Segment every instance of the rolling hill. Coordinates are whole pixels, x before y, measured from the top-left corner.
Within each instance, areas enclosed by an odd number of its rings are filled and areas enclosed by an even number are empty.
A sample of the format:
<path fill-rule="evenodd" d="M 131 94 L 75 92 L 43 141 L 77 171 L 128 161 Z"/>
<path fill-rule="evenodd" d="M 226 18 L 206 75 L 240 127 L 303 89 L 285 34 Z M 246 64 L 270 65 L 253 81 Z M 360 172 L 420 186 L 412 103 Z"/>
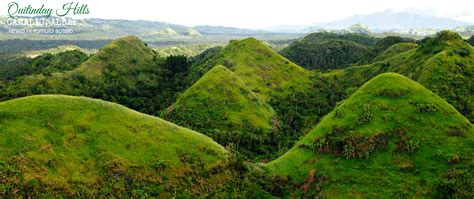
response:
<path fill-rule="evenodd" d="M 355 51 L 363 47 L 366 53 L 357 59 L 377 60 L 370 64 L 323 72 L 308 71 L 285 58 L 254 38 L 230 41 L 227 46 L 211 48 L 191 59 L 181 56 L 162 58 L 137 37 L 129 36 L 115 40 L 90 57 L 80 54 L 64 55 L 65 59 L 44 57 L 38 61 L 36 70 L 14 75 L 6 81 L 0 81 L 0 100 L 46 93 L 94 97 L 102 100 L 58 95 L 40 95 L 0 102 L 0 192 L 7 197 L 166 197 L 271 197 L 413 197 L 472 197 L 473 137 L 474 128 L 466 117 L 472 120 L 473 100 L 471 93 L 473 82 L 474 49 L 456 33 L 444 31 L 414 44 L 399 37 L 374 38 L 364 35 L 319 33 L 308 36 L 314 44 L 341 47 L 358 46 L 343 51 Z M 154 115 L 161 114 L 164 119 L 197 131 L 216 140 L 157 118 L 130 110 L 122 106 L 101 100 L 115 102 L 138 111 Z M 268 164 L 250 162 L 274 158 L 286 152 L 286 154 Z M 77 58 L 72 64 L 61 65 L 67 57 Z M 161 31 L 173 34 L 180 33 L 170 28 Z M 228 153 L 219 143 L 226 146 Z"/>
<path fill-rule="evenodd" d="M 387 59 L 395 56 L 399 54 L 413 49 L 417 47 L 417 44 L 411 43 L 399 43 L 391 46 L 384 51 L 378 55 L 373 59 L 374 62 L 386 60 Z"/>
<path fill-rule="evenodd" d="M 158 58 L 153 50 L 135 36 L 128 36 L 113 41 L 102 48 L 95 54 L 90 57 L 84 62 L 78 66 L 69 70 L 63 70 L 50 73 L 42 73 L 23 76 L 19 77 L 15 81 L 9 82 L 6 91 L 0 93 L 0 99 L 5 100 L 37 94 L 60 94 L 92 97 L 121 104 L 138 111 L 150 114 L 156 114 L 162 109 L 170 104 L 175 95 L 169 94 L 173 88 L 173 82 L 167 79 L 170 75 L 165 60 Z"/>
<path fill-rule="evenodd" d="M 378 40 L 377 41 L 373 46 L 370 46 L 369 51 L 356 63 L 359 65 L 365 64 L 369 64 L 374 62 L 376 57 L 380 55 L 384 52 L 389 48 L 397 44 L 404 43 L 411 44 L 415 44 L 415 40 L 412 39 L 395 36 L 387 36 L 383 38 Z"/>
<path fill-rule="evenodd" d="M 282 130 L 279 115 L 274 113 L 273 108 L 278 108 L 278 99 L 290 96 L 293 92 L 306 90 L 310 84 L 310 77 L 312 73 L 302 68 L 283 57 L 259 41 L 253 38 L 242 40 L 233 40 L 224 48 L 217 48 L 207 51 L 198 57 L 195 63 L 190 68 L 189 73 L 185 79 L 191 90 L 186 91 L 177 103 L 167 110 L 172 114 L 164 116 L 175 122 L 184 126 L 195 127 L 200 131 L 216 139 L 222 144 L 233 143 L 243 149 L 249 149 L 239 151 L 253 158 L 255 154 L 274 157 L 278 151 L 294 140 L 295 134 Z M 236 97 L 227 93 L 233 93 L 235 89 L 230 88 L 232 82 L 239 82 L 237 86 L 238 96 L 245 96 L 243 101 L 236 101 Z M 203 110 L 195 109 L 190 111 L 189 104 L 207 108 Z M 239 117 L 244 119 L 238 119 L 236 124 L 230 113 L 238 113 Z M 190 113 L 195 113 L 200 116 L 199 122 L 193 120 Z M 219 138 L 211 134 L 218 135 L 229 134 L 228 138 Z M 217 72 L 225 78 L 211 78 Z M 207 90 L 212 89 L 212 92 L 206 93 L 198 90 L 203 88 Z M 242 111 L 226 113 L 230 110 L 238 110 Z M 264 110 L 259 114 L 254 110 Z M 225 70 L 221 67 L 214 67 L 220 65 L 228 69 Z M 270 107 L 267 102 L 277 106 Z M 234 104 L 238 104 L 240 108 L 234 107 Z M 181 108 L 175 110 L 175 105 Z M 246 101 L 251 102 L 249 107 Z M 179 115 L 181 118 L 172 118 Z M 239 131 L 238 126 L 243 127 Z M 248 153 L 250 149 L 254 153 Z M 188 111 L 182 107 L 187 107 Z M 218 117 L 220 120 L 213 119 Z"/>
<path fill-rule="evenodd" d="M 416 82 L 395 73 L 386 73 L 376 77 L 365 84 L 329 114 L 292 149 L 281 157 L 267 165 L 270 171 L 294 179 L 302 185 L 299 194 L 309 197 L 316 195 L 324 197 L 428 197 L 472 197 L 472 178 L 474 131 L 473 125 L 448 103 Z"/>
<path fill-rule="evenodd" d="M 139 113 L 116 104 L 88 98 L 54 95 L 43 95 L 17 99 L 0 103 L 0 174 L 0 192 L 7 193 L 6 197 L 21 196 L 26 197 L 53 196 L 120 196 L 133 196 L 139 194 L 153 196 L 169 197 L 176 193 L 205 194 L 219 186 L 215 181 L 223 182 L 228 177 L 222 167 L 226 165 L 227 154 L 226 150 L 206 136 L 151 116 Z M 202 172 L 208 172 L 215 169 L 205 177 Z"/>
<path fill-rule="evenodd" d="M 280 55 L 261 42 L 254 38 L 249 38 L 242 40 L 233 40 L 217 55 L 209 59 L 204 63 L 192 68 L 188 81 L 192 82 L 196 81 L 212 68 L 217 65 L 222 65 L 227 68 L 239 77 L 251 91 L 255 93 L 260 99 L 266 102 L 274 95 L 288 95 L 291 91 L 304 89 L 307 85 L 309 80 L 309 72 Z"/>
<path fill-rule="evenodd" d="M 351 67 L 322 74 L 319 76 L 326 81 L 335 82 L 339 88 L 330 90 L 323 90 L 321 94 L 329 92 L 336 93 L 344 98 L 365 82 L 379 74 L 386 72 L 396 72 L 416 81 L 446 100 L 471 121 L 474 121 L 474 108 L 472 92 L 474 65 L 474 48 L 467 43 L 456 33 L 449 31 L 442 31 L 436 35 L 420 41 L 417 47 L 400 53 L 388 56 L 390 58 L 368 65 Z M 395 49 L 400 46 L 394 46 Z"/>
<path fill-rule="evenodd" d="M 274 110 L 267 104 L 263 102 L 253 93 L 248 89 L 243 81 L 236 75 L 228 69 L 222 66 L 216 66 L 209 71 L 192 86 L 181 95 L 173 105 L 163 112 L 162 117 L 179 125 L 184 126 L 205 134 L 211 137 L 219 143 L 225 145 L 232 143 L 245 149 L 259 153 L 268 153 L 268 151 L 262 151 L 260 147 L 271 139 L 270 132 L 276 130 L 277 119 Z"/>
<path fill-rule="evenodd" d="M 445 99 L 470 120 L 474 121 L 474 96 L 471 94 L 474 83 L 474 48 L 467 43 L 456 33 L 449 31 L 443 31 L 434 36 L 422 40 L 418 48 L 407 51 L 385 61 L 381 66 L 383 70 L 400 73 L 418 82 Z"/>
<path fill-rule="evenodd" d="M 102 72 L 108 68 L 116 70 L 130 70 L 137 67 L 143 67 L 143 65 L 149 65 L 153 60 L 155 55 L 152 49 L 148 48 L 145 43 L 141 41 L 138 37 L 134 36 L 128 36 L 113 41 L 100 49 L 98 53 L 93 56 L 87 61 L 80 66 L 73 72 L 84 74 L 84 78 L 93 79 L 102 74 Z"/>

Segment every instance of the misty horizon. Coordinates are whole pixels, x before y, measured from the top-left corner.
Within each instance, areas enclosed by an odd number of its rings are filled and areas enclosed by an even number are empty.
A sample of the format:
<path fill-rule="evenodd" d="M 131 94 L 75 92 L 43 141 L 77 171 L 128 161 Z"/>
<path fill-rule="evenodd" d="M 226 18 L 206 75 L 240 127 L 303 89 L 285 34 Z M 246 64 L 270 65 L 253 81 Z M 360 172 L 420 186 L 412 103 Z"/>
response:
<path fill-rule="evenodd" d="M 388 11 L 410 13 L 424 16 L 446 18 L 474 24 L 474 2 L 462 0 L 438 3 L 434 3 L 427 1 L 414 1 L 405 0 L 396 2 L 365 0 L 356 2 L 339 0 L 329 2 L 298 0 L 290 3 L 282 1 L 264 2 L 254 2 L 247 0 L 236 2 L 231 1 L 223 2 L 214 2 L 207 0 L 198 2 L 182 0 L 171 2 L 158 1 L 145 3 L 141 0 L 137 0 L 133 4 L 121 2 L 112 2 L 84 0 L 79 3 L 89 4 L 90 15 L 74 16 L 80 18 L 93 18 L 123 20 L 136 20 L 157 21 L 178 24 L 190 27 L 206 25 L 232 27 L 252 29 L 262 29 L 275 26 L 305 26 L 336 21 L 359 15 L 367 15 L 375 13 Z M 57 7 L 66 1 L 47 0 L 35 2 L 23 0 L 16 0 L 21 7 L 30 4 L 34 7 L 44 5 L 51 7 Z M 4 5 L 0 5 L 0 15 L 7 16 L 7 4 L 11 1 L 7 1 Z"/>

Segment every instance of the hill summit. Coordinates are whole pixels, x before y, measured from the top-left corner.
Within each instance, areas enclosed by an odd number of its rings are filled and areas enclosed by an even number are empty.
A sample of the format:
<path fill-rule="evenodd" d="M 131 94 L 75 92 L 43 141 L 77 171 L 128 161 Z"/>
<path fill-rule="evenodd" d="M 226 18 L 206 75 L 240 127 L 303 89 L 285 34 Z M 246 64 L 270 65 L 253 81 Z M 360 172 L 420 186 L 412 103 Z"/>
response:
<path fill-rule="evenodd" d="M 261 42 L 254 38 L 249 38 L 241 40 L 233 40 L 221 51 L 219 55 L 203 64 L 193 69 L 194 78 L 201 76 L 198 74 L 204 74 L 216 65 L 221 65 L 227 68 L 239 77 L 251 91 L 264 101 L 268 101 L 273 95 L 286 95 L 293 90 L 304 89 L 308 82 L 310 73 L 282 56 Z"/>
<path fill-rule="evenodd" d="M 393 73 L 384 73 L 370 80 L 329 114 L 292 149 L 280 158 L 268 164 L 271 171 L 295 179 L 303 184 L 306 175 L 313 180 L 306 186 L 318 186 L 316 194 L 328 197 L 349 196 L 405 196 L 448 197 L 446 196 L 472 197 L 472 160 L 474 152 L 474 129 L 472 124 L 448 103 L 419 84 L 403 76 Z"/>
<path fill-rule="evenodd" d="M 272 108 L 261 100 L 247 88 L 244 82 L 235 74 L 228 69 L 222 66 L 216 66 L 208 72 L 192 86 L 183 93 L 175 103 L 164 112 L 163 117 L 180 125 L 185 126 L 205 134 L 213 138 L 218 142 L 224 145 L 231 143 L 241 145 L 249 150 L 257 150 L 254 145 L 270 139 L 269 133 L 276 128 L 272 122 L 276 122 L 276 118 L 275 113 Z"/>
<path fill-rule="evenodd" d="M 111 68 L 115 70 L 125 70 L 136 67 L 140 67 L 144 65 L 149 65 L 153 61 L 154 53 L 152 49 L 147 47 L 147 45 L 136 36 L 127 36 L 113 41 L 102 48 L 93 56 L 87 61 L 82 64 L 78 69 L 77 67 L 77 72 L 86 74 L 86 77 L 93 78 L 99 76 L 107 67 Z"/>
<path fill-rule="evenodd" d="M 226 165 L 227 157 L 226 150 L 206 136 L 151 116 L 142 114 L 113 103 L 88 98 L 52 95 L 43 95 L 17 99 L 0 103 L 0 191 L 9 194 L 28 194 L 23 196 L 92 196 L 125 195 L 132 196 L 145 193 L 152 196 L 170 197 L 177 190 L 198 194 L 205 194 L 214 187 L 208 180 L 225 181 L 226 174 L 221 168 Z M 188 180 L 203 182 L 199 184 L 187 184 Z M 200 175 L 216 168 L 212 173 L 205 176 Z M 6 195 L 6 197 L 13 197 L 16 195 Z"/>
<path fill-rule="evenodd" d="M 474 120 L 474 104 L 473 106 L 474 97 L 470 94 L 474 83 L 473 73 L 474 69 L 474 48 L 462 39 L 457 33 L 450 31 L 442 31 L 433 37 L 429 37 L 422 40 L 417 48 L 410 50 L 388 59 L 382 63 L 382 71 L 388 71 L 400 73 L 418 82 L 445 99 L 458 110 L 472 121 Z"/>

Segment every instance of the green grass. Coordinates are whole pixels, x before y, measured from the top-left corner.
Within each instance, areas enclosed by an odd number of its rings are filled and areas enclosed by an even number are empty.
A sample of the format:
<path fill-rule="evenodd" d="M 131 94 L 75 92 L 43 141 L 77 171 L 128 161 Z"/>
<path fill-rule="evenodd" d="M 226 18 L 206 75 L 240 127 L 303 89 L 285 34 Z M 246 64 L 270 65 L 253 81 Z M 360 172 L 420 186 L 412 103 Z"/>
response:
<path fill-rule="evenodd" d="M 280 55 L 261 42 L 253 38 L 241 40 L 232 40 L 223 50 L 219 49 L 205 61 L 200 61 L 200 64 L 192 66 L 188 78 L 195 83 L 170 109 L 163 111 L 171 113 L 164 116 L 181 125 L 187 126 L 212 137 L 220 143 L 225 145 L 229 143 L 235 144 L 243 152 L 251 157 L 258 155 L 274 155 L 281 146 L 285 139 L 281 137 L 285 134 L 278 129 L 280 123 L 274 111 L 267 103 L 273 100 L 282 98 L 298 91 L 305 91 L 310 85 L 310 77 L 312 73 L 298 66 Z"/>
<path fill-rule="evenodd" d="M 261 42 L 254 38 L 249 38 L 242 40 L 234 40 L 229 43 L 216 58 L 209 60 L 208 62 L 193 69 L 195 73 L 201 73 L 203 74 L 216 65 L 223 65 L 237 75 L 245 84 L 249 89 L 265 102 L 275 95 L 287 95 L 296 90 L 304 90 L 308 85 L 310 72 L 305 70 L 282 56 Z"/>
<path fill-rule="evenodd" d="M 155 117 L 139 113 L 116 104 L 88 98 L 53 95 L 43 95 L 17 99 L 0 103 L 0 159 L 1 175 L 0 192 L 12 193 L 19 189 L 18 195 L 25 192 L 45 194 L 74 195 L 84 194 L 103 195 L 109 194 L 133 196 L 141 191 L 148 194 L 165 196 L 174 192 L 204 194 L 220 184 L 212 184 L 216 179 L 225 180 L 226 175 L 219 171 L 203 176 L 207 172 L 214 168 L 223 166 L 227 160 L 226 150 L 206 136 Z M 188 184 L 194 180 L 202 182 L 195 184 Z M 186 190 L 179 189 L 185 186 Z"/>
<path fill-rule="evenodd" d="M 268 139 L 268 133 L 276 128 L 272 123 L 276 118 L 274 110 L 260 99 L 246 87 L 245 83 L 234 73 L 222 66 L 216 66 L 208 72 L 192 86 L 183 93 L 173 105 L 163 112 L 164 118 L 180 125 L 185 126 L 198 131 L 212 137 L 221 144 L 235 143 L 250 144 L 250 139 L 254 139 L 255 145 L 259 140 Z M 251 149 L 255 146 L 244 146 Z"/>
<path fill-rule="evenodd" d="M 233 143 L 251 155 L 276 154 L 285 140 L 291 145 L 297 134 L 286 136 L 281 125 L 296 118 L 304 118 L 322 108 L 327 111 L 311 118 L 310 122 L 330 111 L 336 102 L 353 93 L 351 97 L 343 101 L 287 153 L 265 166 L 273 173 L 272 180 L 258 186 L 266 187 L 283 175 L 294 181 L 292 192 L 299 192 L 297 185 L 302 184 L 313 192 L 329 197 L 442 197 L 452 196 L 472 198 L 473 126 L 460 112 L 472 120 L 473 98 L 470 94 L 474 61 L 474 49 L 453 33 L 444 31 L 435 37 L 421 41 L 419 46 L 401 44 L 393 46 L 384 53 L 384 60 L 370 65 L 352 67 L 327 73 L 313 73 L 296 65 L 253 38 L 232 41 L 223 49 L 217 49 L 190 69 L 194 84 L 180 96 L 176 103 L 162 112 L 163 116 L 182 126 L 186 126 L 212 137 L 221 144 Z M 35 196 L 108 196 L 112 195 L 172 197 L 181 194 L 203 195 L 255 187 L 229 187 L 228 180 L 243 183 L 248 179 L 232 178 L 226 150 L 208 137 L 157 118 L 133 111 L 116 104 L 81 97 L 49 96 L 28 97 L 0 103 L 0 191 L 7 193 L 31 193 Z M 154 82 L 166 70 L 158 67 L 155 53 L 136 37 L 125 37 L 109 44 L 75 70 L 20 78 L 21 84 L 6 90 L 28 95 L 36 93 L 88 93 L 93 96 L 139 106 L 150 97 L 134 100 L 127 98 L 148 91 L 159 99 L 163 80 Z M 274 110 L 289 112 L 287 119 L 277 115 Z M 316 80 L 323 89 L 309 89 Z M 410 78 L 392 73 L 375 76 L 386 71 L 394 71 Z M 313 106 L 308 100 L 321 100 Z M 159 106 L 159 100 L 146 103 Z M 371 42 L 363 37 L 359 42 Z M 140 87 L 149 83 L 152 87 Z M 99 81 L 108 78 L 114 81 Z M 306 97 L 305 93 L 316 92 Z M 322 104 L 326 107 L 315 107 Z"/>
<path fill-rule="evenodd" d="M 374 58 L 374 61 L 382 61 L 395 56 L 399 54 L 413 49 L 417 47 L 419 45 L 412 43 L 399 43 L 394 45 L 393 45 L 385 50 L 385 51 L 381 53 L 381 54 Z"/>
<path fill-rule="evenodd" d="M 145 43 L 141 41 L 138 37 L 132 36 L 128 36 L 115 40 L 99 50 L 97 54 L 94 55 L 87 61 L 75 70 L 75 73 L 79 73 L 83 74 L 87 78 L 93 79 L 101 75 L 104 70 L 108 67 L 116 68 L 114 69 L 119 70 L 125 70 L 130 68 L 137 67 L 148 64 L 152 61 L 154 57 L 154 53 L 152 49 L 147 47 Z"/>
<path fill-rule="evenodd" d="M 181 110 L 190 116 L 199 114 L 193 112 L 214 108 L 221 113 L 215 118 L 209 118 L 207 119 L 216 121 L 220 120 L 228 120 L 229 124 L 225 124 L 240 128 L 247 125 L 253 128 L 262 128 L 265 132 L 274 128 L 270 125 L 270 121 L 275 114 L 271 107 L 257 98 L 245 85 L 240 78 L 229 70 L 222 66 L 217 66 L 212 69 L 204 76 L 184 93 L 180 97 L 175 104 L 167 109 L 171 112 L 180 112 Z M 244 120 L 248 120 L 248 124 L 244 124 Z"/>
<path fill-rule="evenodd" d="M 293 148 L 283 156 L 266 165 L 274 173 L 291 177 L 302 183 L 309 171 L 314 170 L 323 184 L 321 195 L 329 197 L 427 197 L 453 195 L 464 197 L 472 197 L 472 173 L 474 146 L 473 125 L 449 104 L 416 82 L 395 73 L 385 73 L 374 78 L 365 84 L 329 114 Z"/>
<path fill-rule="evenodd" d="M 402 53 L 387 60 L 383 64 L 385 70 L 402 74 L 418 82 L 432 91 L 445 99 L 469 119 L 472 121 L 474 120 L 474 96 L 470 94 L 474 83 L 474 49 L 457 34 L 449 31 L 444 31 L 439 33 L 436 37 L 424 39 L 418 48 Z"/>
<path fill-rule="evenodd" d="M 78 89 L 76 84 L 79 79 L 82 82 L 86 81 L 97 82 L 103 75 L 106 70 L 112 71 L 115 73 L 132 70 L 136 68 L 141 68 L 149 66 L 153 64 L 153 60 L 155 55 L 152 49 L 148 48 L 141 40 L 134 36 L 127 36 L 113 41 L 99 50 L 98 52 L 73 70 L 53 73 L 49 76 L 40 75 L 31 75 L 22 77 L 18 79 L 18 84 L 27 88 L 18 88 L 12 89 L 15 94 L 20 93 L 24 90 L 28 90 L 28 88 L 36 88 L 37 92 L 35 93 L 42 93 L 41 90 L 49 90 L 49 93 L 73 93 Z M 136 80 L 136 77 L 127 77 L 132 80 Z"/>

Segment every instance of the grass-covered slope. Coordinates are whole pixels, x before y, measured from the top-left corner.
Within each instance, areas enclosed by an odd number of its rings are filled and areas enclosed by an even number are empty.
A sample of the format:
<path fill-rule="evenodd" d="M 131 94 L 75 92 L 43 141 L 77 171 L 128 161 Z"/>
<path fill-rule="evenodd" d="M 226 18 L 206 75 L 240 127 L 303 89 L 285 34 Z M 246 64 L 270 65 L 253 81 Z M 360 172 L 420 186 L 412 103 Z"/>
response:
<path fill-rule="evenodd" d="M 140 67 L 144 65 L 150 64 L 154 57 L 154 53 L 151 48 L 148 48 L 145 43 L 141 41 L 138 37 L 134 36 L 128 36 L 113 41 L 105 46 L 106 47 L 101 48 L 99 52 L 93 56 L 87 61 L 80 66 L 76 71 L 84 74 L 88 78 L 94 78 L 102 74 L 102 72 L 108 68 L 112 68 L 115 70 L 126 70 L 135 67 Z"/>
<path fill-rule="evenodd" d="M 268 101 L 272 96 L 279 95 L 287 95 L 294 90 L 301 90 L 306 88 L 309 80 L 309 72 L 285 58 L 261 42 L 253 38 L 249 38 L 242 40 L 233 40 L 221 51 L 219 55 L 207 60 L 206 63 L 200 65 L 193 68 L 190 76 L 192 81 L 195 81 L 216 65 L 222 65 L 229 69 L 241 79 L 249 89 L 264 101 Z"/>
<path fill-rule="evenodd" d="M 383 70 L 400 73 L 418 82 L 445 99 L 458 110 L 472 121 L 474 120 L 474 97 L 472 94 L 474 82 L 474 48 L 467 43 L 456 33 L 448 31 L 442 31 L 434 37 L 423 39 L 418 48 L 405 52 L 385 61 L 382 65 Z"/>
<path fill-rule="evenodd" d="M 367 64 L 372 63 L 374 62 L 376 57 L 377 57 L 383 53 L 391 47 L 401 43 L 414 44 L 415 40 L 412 39 L 395 36 L 387 36 L 377 41 L 374 45 L 370 47 L 369 52 L 364 55 L 360 60 L 358 60 L 357 64 Z M 402 50 L 398 48 L 394 48 L 400 50 Z M 404 47 L 406 48 L 406 44 Z"/>
<path fill-rule="evenodd" d="M 473 197 L 472 173 L 474 148 L 473 125 L 448 103 L 419 84 L 403 76 L 393 73 L 385 73 L 374 78 L 365 84 L 329 114 L 292 149 L 284 155 L 267 165 L 271 172 L 290 177 L 303 184 L 302 194 L 318 194 L 328 197 L 444 197 L 450 196 L 465 197 Z"/>
<path fill-rule="evenodd" d="M 400 43 L 393 45 L 388 48 L 377 56 L 374 59 L 375 63 L 377 61 L 382 61 L 395 56 L 399 54 L 413 49 L 417 47 L 417 44 L 411 43 Z"/>
<path fill-rule="evenodd" d="M 175 103 L 163 112 L 163 117 L 175 123 L 192 129 L 205 134 L 213 138 L 218 142 L 224 145 L 231 143 L 241 145 L 249 150 L 258 151 L 258 143 L 270 139 L 269 134 L 275 127 L 276 118 L 275 113 L 269 105 L 263 102 L 253 93 L 247 88 L 245 84 L 239 77 L 229 70 L 222 66 L 216 66 L 208 72 L 192 86 L 183 93 Z"/>
<path fill-rule="evenodd" d="M 136 112 L 116 104 L 88 98 L 53 95 L 43 95 L 17 99 L 0 103 L 0 193 L 6 197 L 21 196 L 36 197 L 41 195 L 84 196 L 91 194 L 95 196 L 131 196 L 135 195 L 164 196 L 171 194 L 205 194 L 217 187 L 227 178 L 222 167 L 226 162 L 227 152 L 219 145 L 206 136 L 178 126 L 158 118 Z"/>
<path fill-rule="evenodd" d="M 199 57 L 196 64 L 192 66 L 186 80 L 192 84 L 196 83 L 202 87 L 202 82 L 218 92 L 198 92 L 192 88 L 179 100 L 195 103 L 194 98 L 203 100 L 200 106 L 208 106 L 211 102 L 213 107 L 202 110 L 193 110 L 193 113 L 199 113 L 204 120 L 192 120 L 187 116 L 183 119 L 187 124 L 199 127 L 199 131 L 211 136 L 223 144 L 230 143 L 236 144 L 240 149 L 245 148 L 251 151 L 238 151 L 243 152 L 254 152 L 246 155 L 257 155 L 274 156 L 283 147 L 284 143 L 292 141 L 287 132 L 281 130 L 281 122 L 277 120 L 278 116 L 267 104 L 290 95 L 297 91 L 305 91 L 310 84 L 310 78 L 311 72 L 302 68 L 283 57 L 261 42 L 253 38 L 239 40 L 233 40 L 224 49 L 214 49 Z M 236 84 L 241 96 L 246 96 L 244 101 L 239 102 L 231 98 L 224 98 L 226 92 L 232 91 L 230 82 L 242 82 Z M 211 68 L 218 69 L 219 73 L 229 77 L 230 83 L 223 78 L 214 78 L 215 72 Z M 172 115 L 190 115 L 187 111 L 182 108 L 177 110 L 173 110 Z M 219 135 L 230 135 L 219 138 L 210 134 Z M 214 68 L 220 64 L 229 70 L 226 70 L 220 67 Z M 220 121 L 207 119 L 221 117 Z M 190 93 L 195 93 L 190 97 L 185 95 Z M 233 107 L 237 103 L 240 108 Z M 226 82 L 218 86 L 221 81 Z M 249 107 L 246 102 L 251 102 Z M 231 115 L 239 115 L 237 117 Z"/>

